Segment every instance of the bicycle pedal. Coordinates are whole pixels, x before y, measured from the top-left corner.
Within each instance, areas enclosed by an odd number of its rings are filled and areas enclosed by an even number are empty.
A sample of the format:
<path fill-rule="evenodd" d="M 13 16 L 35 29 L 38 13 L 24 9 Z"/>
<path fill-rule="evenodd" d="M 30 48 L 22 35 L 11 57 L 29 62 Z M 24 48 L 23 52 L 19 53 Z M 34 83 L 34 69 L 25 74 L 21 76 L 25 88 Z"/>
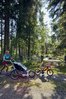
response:
<path fill-rule="evenodd" d="M 41 72 L 40 77 L 45 75 L 43 74 Z"/>
<path fill-rule="evenodd" d="M 28 75 L 26 74 L 22 74 L 22 76 L 26 77 Z"/>

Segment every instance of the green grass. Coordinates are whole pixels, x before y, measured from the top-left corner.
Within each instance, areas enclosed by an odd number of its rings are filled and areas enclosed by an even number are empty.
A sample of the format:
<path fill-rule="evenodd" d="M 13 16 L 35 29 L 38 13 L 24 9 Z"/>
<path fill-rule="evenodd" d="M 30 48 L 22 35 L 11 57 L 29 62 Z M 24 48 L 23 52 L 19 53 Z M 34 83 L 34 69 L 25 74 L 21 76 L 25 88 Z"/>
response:
<path fill-rule="evenodd" d="M 59 73 L 59 69 L 57 68 L 53 68 L 53 70 L 54 74 L 58 74 Z"/>
<path fill-rule="evenodd" d="M 55 81 L 52 83 L 56 85 L 56 89 L 62 90 L 66 91 L 66 82 L 58 82 L 56 81 L 55 83 Z"/>
<path fill-rule="evenodd" d="M 64 66 L 60 66 L 59 68 L 61 73 L 66 74 L 66 65 Z"/>

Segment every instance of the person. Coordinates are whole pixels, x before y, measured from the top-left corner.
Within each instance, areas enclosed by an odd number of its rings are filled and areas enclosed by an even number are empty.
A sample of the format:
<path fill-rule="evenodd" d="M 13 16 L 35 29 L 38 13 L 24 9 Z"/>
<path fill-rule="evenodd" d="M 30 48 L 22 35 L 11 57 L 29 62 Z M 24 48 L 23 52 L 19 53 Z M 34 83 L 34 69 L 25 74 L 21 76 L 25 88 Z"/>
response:
<path fill-rule="evenodd" d="M 64 57 L 64 61 L 66 64 L 66 54 Z"/>
<path fill-rule="evenodd" d="M 9 50 L 6 50 L 4 55 L 3 56 L 3 65 L 6 65 L 6 67 L 12 58 L 10 54 Z"/>
<path fill-rule="evenodd" d="M 41 68 L 43 76 L 44 76 L 44 65 L 45 67 L 44 61 L 42 61 L 41 66 Z"/>
<path fill-rule="evenodd" d="M 46 66 L 46 64 L 44 60 L 43 60 L 41 64 L 42 76 L 41 77 L 42 81 L 48 81 L 47 77 L 44 75 L 44 69 Z"/>

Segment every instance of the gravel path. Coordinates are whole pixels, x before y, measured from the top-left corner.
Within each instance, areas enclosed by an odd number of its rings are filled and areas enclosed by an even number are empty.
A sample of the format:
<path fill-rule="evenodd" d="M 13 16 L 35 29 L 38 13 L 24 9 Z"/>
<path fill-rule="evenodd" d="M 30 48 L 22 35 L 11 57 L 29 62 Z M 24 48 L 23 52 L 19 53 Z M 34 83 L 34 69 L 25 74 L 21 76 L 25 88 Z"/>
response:
<path fill-rule="evenodd" d="M 31 79 L 25 78 L 17 80 L 16 81 L 9 78 L 10 77 L 4 76 L 2 77 L 1 75 L 0 80 L 0 99 L 66 99 L 66 75 L 58 74 L 60 75 L 55 75 L 51 77 L 48 77 L 47 75 L 47 80 L 45 79 L 39 78 Z"/>

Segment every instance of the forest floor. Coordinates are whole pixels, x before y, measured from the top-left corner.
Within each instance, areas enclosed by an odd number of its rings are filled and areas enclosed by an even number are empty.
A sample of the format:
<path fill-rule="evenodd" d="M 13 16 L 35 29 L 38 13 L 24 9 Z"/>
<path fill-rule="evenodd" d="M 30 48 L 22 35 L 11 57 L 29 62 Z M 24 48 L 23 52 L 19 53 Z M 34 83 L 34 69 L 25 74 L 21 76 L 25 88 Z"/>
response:
<path fill-rule="evenodd" d="M 39 77 L 35 77 L 34 79 L 25 78 L 21 78 L 18 80 L 12 80 L 9 76 L 1 75 L 0 76 L 0 99 L 66 99 L 66 75 L 62 74 L 54 74 L 52 77 L 46 76 L 46 79 L 40 77 L 39 79 Z"/>

